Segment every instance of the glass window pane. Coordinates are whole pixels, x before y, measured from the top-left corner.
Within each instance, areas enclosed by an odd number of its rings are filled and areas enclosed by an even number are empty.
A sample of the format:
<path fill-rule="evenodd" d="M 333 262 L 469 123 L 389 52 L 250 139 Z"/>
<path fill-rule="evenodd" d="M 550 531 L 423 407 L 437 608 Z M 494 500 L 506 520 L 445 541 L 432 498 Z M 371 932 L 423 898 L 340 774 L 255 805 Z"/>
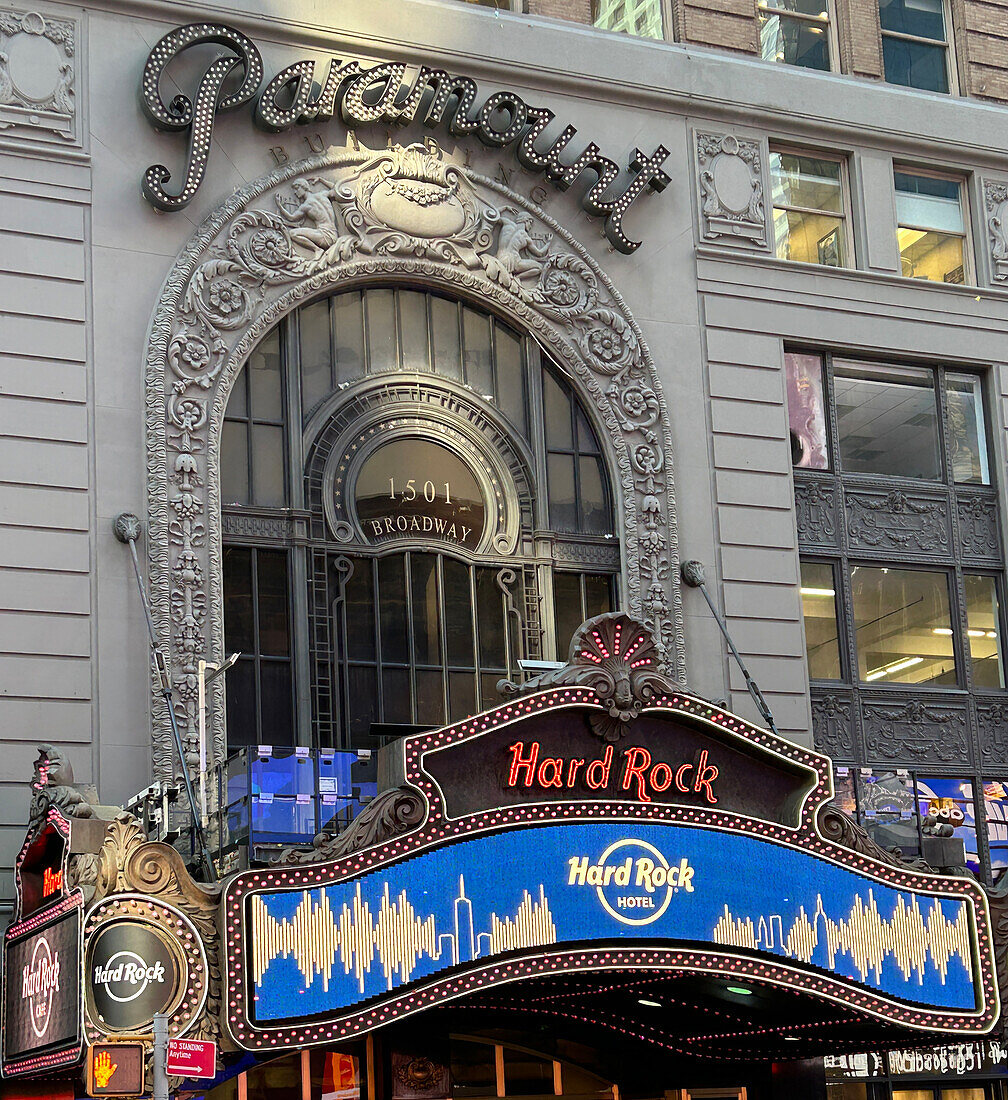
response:
<path fill-rule="evenodd" d="M 260 665 L 260 689 L 262 724 L 261 729 L 262 743 L 274 745 L 293 745 L 293 719 L 291 669 L 289 662 L 262 661 Z"/>
<path fill-rule="evenodd" d="M 880 23 L 883 30 L 943 41 L 945 40 L 944 10 L 942 0 L 879 0 Z"/>
<path fill-rule="evenodd" d="M 427 296 L 421 292 L 403 290 L 398 293 L 402 350 L 402 369 L 408 371 L 427 371 L 431 370 L 428 337 L 427 308 Z"/>
<path fill-rule="evenodd" d="M 283 415 L 282 384 L 280 364 L 279 329 L 274 329 L 252 353 L 249 358 L 248 375 L 251 393 L 252 416 L 257 419 L 280 421 Z"/>
<path fill-rule="evenodd" d="M 571 418 L 571 405 L 567 394 L 550 371 L 544 369 L 542 377 L 546 446 L 551 449 L 572 450 L 574 445 Z"/>
<path fill-rule="evenodd" d="M 282 427 L 270 425 L 252 424 L 253 473 L 253 500 L 255 504 L 266 507 L 283 507 L 286 497 L 286 489 L 284 473 L 284 431 Z"/>
<path fill-rule="evenodd" d="M 592 23 L 596 28 L 638 36 L 659 39 L 663 39 L 662 17 L 660 0 L 592 0 Z"/>
<path fill-rule="evenodd" d="M 335 336 L 335 381 L 336 385 L 362 377 L 364 373 L 364 342 L 362 297 L 360 292 L 350 292 L 332 298 L 332 320 Z"/>
<path fill-rule="evenodd" d="M 220 468 L 221 482 L 221 504 L 240 503 L 249 504 L 247 425 L 244 421 L 225 420 L 222 427 Z"/>
<path fill-rule="evenodd" d="M 416 722 L 420 724 L 441 725 L 445 723 L 442 671 L 418 670 L 415 675 L 417 698 Z"/>
<path fill-rule="evenodd" d="M 952 824 L 954 836 L 964 841 L 967 867 L 977 874 L 980 869 L 973 798 L 972 783 L 958 778 L 925 778 L 917 775 L 918 809 L 922 822 L 932 812 L 935 816 L 938 824 Z"/>
<path fill-rule="evenodd" d="M 329 309 L 329 300 L 325 299 L 303 308 L 298 312 L 300 371 L 303 415 L 307 415 L 332 390 Z"/>
<path fill-rule="evenodd" d="M 463 353 L 465 382 L 478 393 L 493 400 L 495 394 L 491 351 L 490 318 L 468 307 L 462 307 L 464 344 Z"/>
<path fill-rule="evenodd" d="M 964 252 L 964 239 L 959 236 L 915 229 L 899 228 L 897 236 L 901 259 L 901 272 L 904 277 L 962 285 L 965 281 Z"/>
<path fill-rule="evenodd" d="M 444 608 L 448 665 L 454 667 L 475 668 L 471 593 L 470 588 L 470 567 L 452 558 L 444 557 L 442 562 L 445 599 Z"/>
<path fill-rule="evenodd" d="M 946 378 L 946 389 L 948 409 L 948 431 L 953 479 L 958 483 L 989 484 L 988 457 L 985 430 L 981 378 L 975 375 L 947 373 Z"/>
<path fill-rule="evenodd" d="M 885 81 L 901 86 L 947 94 L 949 90 L 946 47 L 929 45 L 883 34 L 882 40 Z"/>
<path fill-rule="evenodd" d="M 351 666 L 348 670 L 349 719 L 348 723 L 352 746 L 360 747 L 371 747 L 371 741 L 365 739 L 369 733 L 371 724 L 378 721 L 378 689 L 377 670 L 370 666 Z"/>
<path fill-rule="evenodd" d="M 506 1095 L 532 1095 L 553 1094 L 553 1065 L 552 1061 L 533 1054 L 504 1047 L 504 1078 Z"/>
<path fill-rule="evenodd" d="M 585 603 L 584 615 L 586 620 L 613 610 L 612 591 L 613 577 L 606 575 L 584 575 Z"/>
<path fill-rule="evenodd" d="M 998 880 L 1002 871 L 1008 867 L 1008 781 L 992 780 L 984 780 L 983 791 L 989 850 L 994 882 Z"/>
<path fill-rule="evenodd" d="M 840 161 L 771 150 L 770 159 L 774 205 L 797 206 L 837 214 L 844 214 Z"/>
<path fill-rule="evenodd" d="M 932 373 L 926 370 L 886 369 L 836 362 L 834 387 L 841 465 L 846 472 L 877 474 L 939 480 L 941 476 L 936 404 Z"/>
<path fill-rule="evenodd" d="M 381 633 L 381 650 L 383 662 L 407 663 L 408 659 L 406 609 L 405 567 L 403 554 L 380 559 L 378 564 L 379 580 L 379 598 Z"/>
<path fill-rule="evenodd" d="M 256 718 L 255 675 L 255 660 L 251 656 L 242 658 L 226 673 L 225 682 L 227 713 L 227 740 L 229 747 L 258 744 L 259 740 Z"/>
<path fill-rule="evenodd" d="M 500 323 L 495 321 L 494 332 L 498 405 L 501 411 L 526 438 L 528 434 L 524 382 L 522 342 L 519 336 Z"/>
<path fill-rule="evenodd" d="M 364 294 L 367 310 L 368 340 L 370 357 L 369 364 L 372 373 L 397 370 L 398 366 L 398 358 L 394 301 L 394 292 L 390 290 L 370 290 Z"/>
<path fill-rule="evenodd" d="M 831 67 L 829 51 L 828 26 L 824 19 L 820 24 L 763 10 L 759 10 L 761 55 L 764 60 L 795 65 L 821 71 L 829 71 Z"/>
<path fill-rule="evenodd" d="M 431 312 L 432 339 L 434 351 L 434 368 L 437 373 L 446 377 L 458 380 L 462 379 L 458 307 L 457 303 L 441 298 L 432 296 L 430 300 Z"/>
<path fill-rule="evenodd" d="M 554 572 L 553 583 L 554 612 L 556 636 L 556 650 L 558 659 L 564 660 L 567 656 L 573 635 L 585 619 L 582 608 L 580 573 Z"/>
<path fill-rule="evenodd" d="M 843 222 L 835 217 L 774 208 L 773 215 L 776 254 L 779 259 L 837 267 L 843 267 L 847 264 Z"/>
<path fill-rule="evenodd" d="M 239 371 L 234 380 L 226 408 L 225 417 L 247 418 L 247 371 L 244 366 Z"/>
<path fill-rule="evenodd" d="M 312 1050 L 310 1054 L 310 1094 L 301 1094 L 300 1100 L 359 1100 L 362 1089 L 362 1080 L 361 1065 L 358 1058 L 347 1053 Z M 292 1100 L 300 1094 L 295 1090 Z M 212 1100 L 218 1100 L 215 1092 Z"/>
<path fill-rule="evenodd" d="M 254 653 L 255 649 L 254 612 L 253 608 L 251 550 L 234 547 L 225 547 L 223 559 L 224 621 L 225 633 L 225 645 L 229 652 L 238 651 L 244 654 Z"/>
<path fill-rule="evenodd" d="M 453 1096 L 458 1100 L 467 1097 L 486 1097 L 495 1096 L 497 1092 L 495 1047 L 491 1044 L 466 1041 L 451 1037 L 451 1074 L 453 1086 Z"/>
<path fill-rule="evenodd" d="M 838 632 L 834 572 L 831 564 L 801 561 L 801 593 L 805 629 L 806 649 L 809 677 L 813 679 L 842 680 Z"/>
<path fill-rule="evenodd" d="M 942 572 L 876 567 L 856 566 L 851 569 L 851 577 L 860 680 L 881 685 L 894 683 L 955 685 L 957 681 L 953 651 L 947 575 Z"/>
<path fill-rule="evenodd" d="M 384 708 L 384 719 L 385 723 L 408 724 L 413 723 L 409 673 L 406 669 L 384 668 L 382 678 L 382 696 Z"/>
<path fill-rule="evenodd" d="M 588 534 L 611 534 L 610 516 L 604 488 L 602 463 L 600 458 L 588 456 L 579 458 L 580 502 L 582 514 L 581 531 Z"/>
<path fill-rule="evenodd" d="M 961 204 L 960 181 L 912 174 L 897 169 L 894 173 L 896 197 L 897 223 L 902 226 L 912 226 L 949 233 L 960 233 L 964 232 Z"/>
<path fill-rule="evenodd" d="M 1005 682 L 1000 637 L 1001 633 L 999 603 L 995 578 L 990 576 L 964 575 L 966 601 L 968 642 L 971 658 L 974 686 L 980 688 L 1004 688 Z"/>
<path fill-rule="evenodd" d="M 412 607 L 414 642 L 414 657 L 416 664 L 441 664 L 439 608 L 436 561 L 433 554 L 412 554 L 410 560 Z"/>
<path fill-rule="evenodd" d="M 856 820 L 857 816 L 857 809 L 854 772 L 849 768 L 835 768 L 833 778 L 834 796 L 829 804 Z"/>
<path fill-rule="evenodd" d="M 857 776 L 862 822 L 869 835 L 880 845 L 899 847 L 906 858 L 916 858 L 921 854 L 913 782 L 909 775 L 883 771 Z"/>
<path fill-rule="evenodd" d="M 785 13 L 792 12 L 827 19 L 826 6 L 824 0 L 758 0 L 757 7 L 762 12 L 780 11 Z"/>
<path fill-rule="evenodd" d="M 582 407 L 576 406 L 575 416 L 577 433 L 577 447 L 581 453 L 594 454 L 601 454 L 601 449 L 596 435 Z"/>
<path fill-rule="evenodd" d="M 505 634 L 503 594 L 497 583 L 497 568 L 479 568 L 476 573 L 477 624 L 479 658 L 481 666 L 486 669 L 506 669 Z"/>
<path fill-rule="evenodd" d="M 449 720 L 453 722 L 477 712 L 476 689 L 476 680 L 473 672 L 449 672 L 449 705 L 450 709 Z"/>
<path fill-rule="evenodd" d="M 820 355 L 785 352 L 785 365 L 792 460 L 793 466 L 808 469 L 827 469 L 829 465 L 823 396 L 822 361 Z"/>
<path fill-rule="evenodd" d="M 259 653 L 272 656 L 288 656 L 290 652 L 289 635 L 287 553 L 261 550 L 257 554 L 259 630 Z"/>
<path fill-rule="evenodd" d="M 555 530 L 573 532 L 577 530 L 577 513 L 575 495 L 574 470 L 574 459 L 571 455 L 551 454 L 547 458 L 547 471 L 550 524 Z"/>
<path fill-rule="evenodd" d="M 352 660 L 374 661 L 375 656 L 374 605 L 372 563 L 370 559 L 354 559 L 353 571 L 345 586 L 347 642 L 348 657 Z"/>

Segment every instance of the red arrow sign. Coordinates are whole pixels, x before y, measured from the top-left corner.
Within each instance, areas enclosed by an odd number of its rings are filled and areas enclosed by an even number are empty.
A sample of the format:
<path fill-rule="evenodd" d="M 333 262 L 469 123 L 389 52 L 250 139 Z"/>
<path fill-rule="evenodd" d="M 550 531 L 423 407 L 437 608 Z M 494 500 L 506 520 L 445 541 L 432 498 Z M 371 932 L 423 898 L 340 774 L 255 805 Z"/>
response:
<path fill-rule="evenodd" d="M 178 1076 L 186 1078 L 213 1078 L 216 1074 L 215 1064 L 216 1060 L 216 1042 L 169 1038 L 167 1046 L 166 1073 L 170 1076 Z"/>

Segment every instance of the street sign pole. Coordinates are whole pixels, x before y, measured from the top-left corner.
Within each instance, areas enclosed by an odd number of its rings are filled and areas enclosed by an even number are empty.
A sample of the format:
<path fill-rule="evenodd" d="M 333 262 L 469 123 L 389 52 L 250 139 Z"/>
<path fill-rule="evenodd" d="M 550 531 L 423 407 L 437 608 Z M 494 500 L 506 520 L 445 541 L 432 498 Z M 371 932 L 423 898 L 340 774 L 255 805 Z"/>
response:
<path fill-rule="evenodd" d="M 153 1020 L 153 1034 L 154 1038 L 153 1053 L 153 1100 L 169 1100 L 168 1083 L 166 1068 L 168 1033 L 168 1016 L 163 1013 L 155 1013 Z"/>

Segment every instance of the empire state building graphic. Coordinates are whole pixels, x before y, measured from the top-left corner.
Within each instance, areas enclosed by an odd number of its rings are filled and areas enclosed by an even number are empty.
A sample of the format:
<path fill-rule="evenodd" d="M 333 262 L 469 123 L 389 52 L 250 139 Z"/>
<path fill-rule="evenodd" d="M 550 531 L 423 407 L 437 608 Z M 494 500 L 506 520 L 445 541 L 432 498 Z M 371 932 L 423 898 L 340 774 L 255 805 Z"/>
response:
<path fill-rule="evenodd" d="M 302 891 L 293 915 L 277 917 L 270 912 L 269 899 L 256 894 L 251 900 L 252 967 L 255 984 L 261 989 L 267 969 L 277 959 L 293 959 L 304 981 L 306 991 L 319 983 L 324 992 L 352 977 L 359 995 L 366 995 L 366 980 L 378 970 L 388 991 L 436 968 L 429 964 L 458 965 L 507 951 L 557 943 L 557 931 L 543 884 L 539 884 L 535 898 L 525 889 L 514 916 L 488 914 L 489 931 L 475 933 L 473 903 L 466 893 L 464 874 L 459 874 L 457 894 L 452 905 L 452 931 L 439 932 L 435 915 L 421 916 L 404 889 L 393 897 L 386 882 L 377 904 L 363 896 L 359 882 L 352 896 L 337 909 L 332 906 L 328 887 Z"/>

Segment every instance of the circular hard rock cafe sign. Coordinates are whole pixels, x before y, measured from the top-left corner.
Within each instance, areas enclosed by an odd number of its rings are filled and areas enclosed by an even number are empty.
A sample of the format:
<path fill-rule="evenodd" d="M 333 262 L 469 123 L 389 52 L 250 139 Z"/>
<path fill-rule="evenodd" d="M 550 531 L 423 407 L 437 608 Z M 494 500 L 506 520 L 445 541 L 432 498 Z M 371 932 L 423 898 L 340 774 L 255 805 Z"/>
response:
<path fill-rule="evenodd" d="M 94 1024 L 103 1031 L 114 1033 L 140 1030 L 151 1024 L 156 1013 L 169 1011 L 176 1003 L 187 980 L 187 967 L 184 951 L 171 934 L 151 923 L 135 919 L 123 918 L 102 924 L 88 939 L 85 952 L 86 991 L 88 1014 Z"/>
<path fill-rule="evenodd" d="M 86 1029 L 92 1042 L 107 1034 L 150 1032 L 155 1012 L 169 1015 L 169 1036 L 184 1036 L 200 1019 L 207 1001 L 209 977 L 205 945 L 192 920 L 183 911 L 156 898 L 125 892 L 105 898 L 90 909 L 85 920 L 84 956 Z"/>

